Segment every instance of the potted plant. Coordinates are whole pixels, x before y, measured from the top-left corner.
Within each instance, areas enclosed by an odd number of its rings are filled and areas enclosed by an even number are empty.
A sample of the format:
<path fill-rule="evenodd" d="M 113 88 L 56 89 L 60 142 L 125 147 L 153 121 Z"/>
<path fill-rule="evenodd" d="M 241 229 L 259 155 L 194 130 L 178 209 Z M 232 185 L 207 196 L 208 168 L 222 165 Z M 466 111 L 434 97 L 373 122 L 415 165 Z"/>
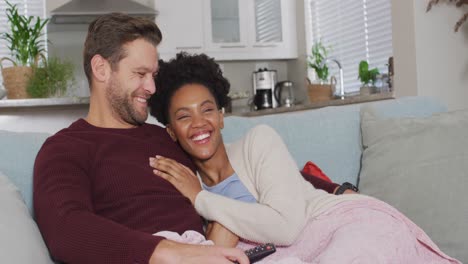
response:
<path fill-rule="evenodd" d="M 6 1 L 8 7 L 6 10 L 7 19 L 10 26 L 9 32 L 3 32 L 0 37 L 8 42 L 8 47 L 11 53 L 12 58 L 1 58 L 0 63 L 4 85 L 9 99 L 25 98 L 29 97 L 26 90 L 26 85 L 32 73 L 32 65 L 37 64 L 44 49 L 44 40 L 40 38 L 43 36 L 42 30 L 48 21 L 48 19 L 43 20 L 39 17 L 20 15 L 17 6 Z M 10 61 L 14 66 L 3 68 L 3 61 Z"/>
<path fill-rule="evenodd" d="M 358 78 L 361 81 L 362 85 L 360 89 L 360 94 L 363 95 L 368 95 L 368 94 L 376 92 L 375 81 L 376 83 L 377 77 L 380 74 L 378 68 L 374 68 L 369 70 L 369 66 L 368 62 L 363 60 L 359 63 Z"/>
<path fill-rule="evenodd" d="M 53 57 L 43 61 L 42 65 L 34 65 L 32 73 L 27 85 L 27 93 L 33 98 L 62 97 L 66 95 L 67 90 L 75 84 L 74 71 L 74 67 L 73 63 L 67 60 L 62 60 L 56 57 Z"/>
<path fill-rule="evenodd" d="M 308 85 L 308 94 L 310 102 L 325 101 L 332 100 L 334 84 L 329 83 L 328 77 L 329 75 L 329 69 L 326 60 L 331 49 L 330 47 L 325 47 L 321 41 L 321 40 L 314 43 L 311 50 L 311 54 L 308 58 L 307 63 L 308 67 L 314 69 L 318 79 L 319 83 L 312 83 L 307 77 Z"/>

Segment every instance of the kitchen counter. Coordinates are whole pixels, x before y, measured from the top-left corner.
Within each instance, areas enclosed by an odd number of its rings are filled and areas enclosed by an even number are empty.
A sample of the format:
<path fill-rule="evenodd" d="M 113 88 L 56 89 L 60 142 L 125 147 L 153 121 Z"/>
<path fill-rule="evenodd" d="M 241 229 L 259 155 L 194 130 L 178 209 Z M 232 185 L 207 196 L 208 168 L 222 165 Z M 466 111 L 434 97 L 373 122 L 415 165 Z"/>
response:
<path fill-rule="evenodd" d="M 271 109 L 267 109 L 256 111 L 251 111 L 249 106 L 233 108 L 233 112 L 229 113 L 226 113 L 226 116 L 232 115 L 241 116 L 253 116 L 277 114 L 281 113 L 319 108 L 330 106 L 335 106 L 360 103 L 382 100 L 394 99 L 393 93 L 377 93 L 363 96 L 358 95 L 346 97 L 343 99 L 338 99 L 327 101 L 301 104 L 290 107 L 282 107 Z M 38 109 L 45 110 L 49 109 L 74 108 L 87 108 L 89 103 L 89 97 L 72 97 L 70 98 L 56 98 L 34 99 L 24 99 L 4 100 L 0 100 L 0 113 L 9 110 L 15 110 Z"/>
<path fill-rule="evenodd" d="M 295 105 L 291 107 L 282 107 L 271 109 L 267 109 L 255 111 L 251 111 L 249 106 L 238 108 L 233 108 L 233 112 L 229 113 L 226 113 L 226 116 L 232 115 L 239 116 L 253 116 L 268 115 L 277 114 L 296 111 L 306 110 L 320 108 L 330 106 L 335 106 L 353 104 L 369 102 L 383 100 L 394 99 L 393 93 L 375 93 L 377 94 L 363 95 L 364 96 L 358 95 L 350 96 L 343 99 L 336 99 L 328 101 L 318 102 L 308 102 L 304 104 Z"/>
<path fill-rule="evenodd" d="M 67 98 L 51 98 L 29 99 L 18 99 L 0 100 L 0 109 L 9 109 L 16 108 L 14 109 L 25 108 L 31 108 L 44 107 L 48 108 L 53 107 L 70 107 L 84 105 L 89 105 L 89 97 L 69 97 Z"/>

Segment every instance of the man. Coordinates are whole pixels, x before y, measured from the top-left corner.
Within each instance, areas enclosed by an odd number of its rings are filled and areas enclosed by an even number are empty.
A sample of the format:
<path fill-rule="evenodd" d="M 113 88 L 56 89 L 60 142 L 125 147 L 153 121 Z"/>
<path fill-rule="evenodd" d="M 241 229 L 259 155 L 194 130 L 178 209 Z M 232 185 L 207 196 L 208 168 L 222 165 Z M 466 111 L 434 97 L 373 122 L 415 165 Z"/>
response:
<path fill-rule="evenodd" d="M 34 206 L 37 222 L 53 258 L 64 263 L 229 263 L 236 260 L 240 263 L 248 263 L 247 256 L 238 249 L 210 246 L 190 245 L 174 242 L 152 234 L 165 230 L 181 233 L 187 230 L 194 230 L 203 233 L 202 220 L 188 201 L 168 182 L 159 177 L 155 177 L 148 163 L 148 157 L 161 155 L 178 160 L 193 169 L 193 165 L 177 145 L 171 141 L 163 128 L 145 123 L 148 114 L 146 102 L 155 91 L 154 78 L 158 69 L 157 46 L 162 39 L 160 31 L 153 22 L 114 13 L 99 18 L 90 24 L 84 47 L 84 68 L 90 88 L 90 105 L 88 115 L 60 131 L 45 142 L 37 156 L 34 171 Z"/>

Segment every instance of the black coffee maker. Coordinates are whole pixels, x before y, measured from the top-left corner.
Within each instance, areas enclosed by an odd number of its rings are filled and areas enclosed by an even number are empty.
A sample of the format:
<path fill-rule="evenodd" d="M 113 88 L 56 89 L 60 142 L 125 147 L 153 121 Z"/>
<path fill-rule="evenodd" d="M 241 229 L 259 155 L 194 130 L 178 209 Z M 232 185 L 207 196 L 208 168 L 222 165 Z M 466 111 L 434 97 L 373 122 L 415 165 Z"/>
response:
<path fill-rule="evenodd" d="M 277 74 L 276 70 L 268 70 L 267 68 L 263 68 L 258 70 L 253 73 L 253 95 L 254 93 L 253 103 L 256 110 L 268 109 L 269 108 L 275 108 L 279 105 L 274 95 L 274 92 L 277 80 Z"/>

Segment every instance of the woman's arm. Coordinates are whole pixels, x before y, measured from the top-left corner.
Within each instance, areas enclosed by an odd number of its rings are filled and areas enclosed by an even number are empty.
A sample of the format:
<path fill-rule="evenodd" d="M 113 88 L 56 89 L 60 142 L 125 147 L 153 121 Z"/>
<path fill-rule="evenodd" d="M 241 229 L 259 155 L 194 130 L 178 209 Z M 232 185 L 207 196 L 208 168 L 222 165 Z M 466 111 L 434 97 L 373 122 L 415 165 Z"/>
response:
<path fill-rule="evenodd" d="M 248 189 L 258 199 L 258 203 L 246 203 L 202 190 L 198 179 L 191 171 L 176 164 L 171 164 L 171 160 L 159 157 L 151 162 L 152 167 L 157 168 L 156 174 L 168 180 L 194 204 L 198 213 L 208 220 L 218 222 L 241 237 L 251 241 L 263 243 L 270 242 L 279 245 L 289 245 L 293 243 L 302 230 L 308 220 L 307 199 L 311 198 L 309 193 L 306 199 L 306 190 L 310 190 L 300 174 L 296 164 L 287 149 L 280 136 L 271 128 L 264 125 L 252 129 L 241 142 L 232 145 L 229 157 L 234 169 Z M 317 196 L 323 197 L 323 193 L 317 191 Z M 318 198 L 315 203 L 320 203 Z"/>
<path fill-rule="evenodd" d="M 248 203 L 237 201 L 206 191 L 200 191 L 195 200 L 195 208 L 204 218 L 218 222 L 241 237 L 251 241 L 263 243 L 270 242 L 279 245 L 289 245 L 293 243 L 300 233 L 308 220 L 308 198 L 317 202 L 326 194 L 320 191 L 313 193 L 312 188 L 306 184 L 299 172 L 297 166 L 280 137 L 273 129 L 264 125 L 260 125 L 250 130 L 242 140 L 228 146 L 228 155 L 232 166 L 245 186 L 257 199 L 258 203 Z M 320 199 L 313 199 L 315 195 Z"/>
<path fill-rule="evenodd" d="M 208 240 L 212 240 L 217 246 L 234 247 L 236 246 L 239 240 L 239 237 L 223 226 L 217 222 L 210 222 L 207 227 L 206 233 L 206 237 Z"/>

